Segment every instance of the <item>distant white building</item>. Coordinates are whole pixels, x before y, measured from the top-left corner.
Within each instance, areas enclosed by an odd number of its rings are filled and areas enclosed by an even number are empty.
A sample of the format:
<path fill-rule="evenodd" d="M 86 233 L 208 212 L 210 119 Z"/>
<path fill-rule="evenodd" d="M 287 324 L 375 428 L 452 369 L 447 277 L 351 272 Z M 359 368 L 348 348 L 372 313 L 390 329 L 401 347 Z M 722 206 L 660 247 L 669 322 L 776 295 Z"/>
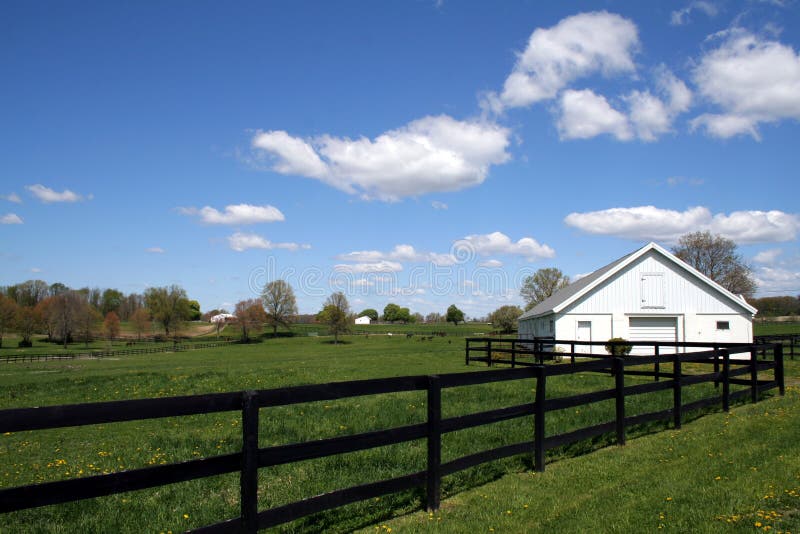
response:
<path fill-rule="evenodd" d="M 210 318 L 210 323 L 226 322 L 235 320 L 236 316 L 232 314 L 226 313 L 215 315 Z"/>
<path fill-rule="evenodd" d="M 355 319 L 355 324 L 358 325 L 370 325 L 371 321 L 370 317 L 366 316 L 362 316 Z"/>
<path fill-rule="evenodd" d="M 733 294 L 657 244 L 651 243 L 570 284 L 519 317 L 519 337 L 526 340 L 535 337 L 552 337 L 557 340 L 602 341 L 617 337 L 633 341 L 735 342 L 752 343 L 753 335 L 752 320 L 757 310 L 746 302 L 744 298 Z M 590 352 L 590 346 L 576 346 L 576 352 Z M 632 354 L 648 351 L 642 348 Z"/>

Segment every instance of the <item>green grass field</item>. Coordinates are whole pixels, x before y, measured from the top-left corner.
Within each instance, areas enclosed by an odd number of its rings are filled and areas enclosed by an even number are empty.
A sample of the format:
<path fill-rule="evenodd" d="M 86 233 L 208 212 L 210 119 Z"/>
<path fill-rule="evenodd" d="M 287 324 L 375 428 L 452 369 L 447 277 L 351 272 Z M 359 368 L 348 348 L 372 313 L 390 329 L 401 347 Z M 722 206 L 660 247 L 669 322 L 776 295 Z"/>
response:
<path fill-rule="evenodd" d="M 519 457 L 488 464 L 445 478 L 443 512 L 434 518 L 418 514 L 395 520 L 394 530 L 521 530 L 515 527 L 558 529 L 556 523 L 531 523 L 514 516 L 511 503 L 549 502 L 552 514 L 572 517 L 575 498 L 597 508 L 616 508 L 630 491 L 615 485 L 637 470 L 651 481 L 660 465 L 667 472 L 676 493 L 706 495 L 711 488 L 690 462 L 662 463 L 660 455 L 625 458 L 639 450 L 639 440 L 653 440 L 665 447 L 692 429 L 709 434 L 697 439 L 707 450 L 724 450 L 731 467 L 719 476 L 734 477 L 746 495 L 765 489 L 753 466 L 768 476 L 780 468 L 797 483 L 800 472 L 800 456 L 797 452 L 798 393 L 793 390 L 785 397 L 752 407 L 735 407 L 733 416 L 711 416 L 693 421 L 682 432 L 665 432 L 631 440 L 628 446 L 605 449 L 612 437 L 551 452 L 545 475 L 530 475 L 530 458 Z M 242 390 L 380 377 L 485 370 L 484 366 L 463 367 L 464 339 L 451 337 L 428 339 L 382 336 L 349 336 L 337 347 L 328 338 L 306 337 L 268 339 L 260 343 L 189 352 L 134 356 L 116 359 L 6 364 L 0 367 L 0 407 L 7 408 Z M 240 449 L 240 414 L 231 413 L 0 435 L 0 487 L 76 477 L 234 452 Z M 234 474 L 0 516 L 0 532 L 147 531 L 177 531 L 212 523 L 238 515 L 238 476 Z M 424 393 L 403 393 L 261 410 L 260 447 L 323 438 L 422 422 L 426 415 Z M 259 471 L 260 510 L 332 490 L 421 470 L 425 461 L 425 442 L 421 441 Z M 295 522 L 279 530 L 294 532 L 373 530 L 397 514 L 418 511 L 424 498 L 421 492 L 405 492 Z M 533 400 L 533 382 L 515 382 L 446 390 L 442 397 L 445 418 Z M 496 446 L 531 439 L 532 419 L 524 418 L 446 435 L 443 442 L 443 461 Z M 612 419 L 614 402 L 606 401 L 584 408 L 551 414 L 546 422 L 548 435 Z M 612 386 L 610 377 L 586 374 L 548 380 L 548 396 L 560 396 Z M 671 406 L 671 393 L 631 398 L 626 403 L 628 416 Z M 729 511 L 714 500 L 699 508 L 704 530 L 726 529 L 729 523 L 715 518 Z M 591 503 L 581 473 L 610 473 Z M 491 492 L 483 512 L 471 503 L 475 495 L 489 494 L 483 483 L 511 485 Z M 703 396 L 713 386 L 705 384 L 685 389 L 684 402 Z M 781 412 L 781 418 L 744 417 L 742 410 Z M 797 516 L 787 515 L 769 525 L 797 527 Z M 484 519 L 509 509 L 512 513 L 489 526 Z M 609 521 L 585 522 L 595 530 L 611 530 Z M 788 479 L 774 479 L 776 491 L 790 490 Z M 720 431 L 742 425 L 734 441 Z M 632 438 L 663 427 L 653 426 L 629 433 Z M 630 501 L 644 515 L 647 499 Z M 731 515 L 751 513 L 741 502 Z M 563 531 L 582 530 L 574 520 Z M 630 510 L 627 526 L 641 516 Z M 539 493 L 540 481 L 554 479 Z M 750 465 L 758 452 L 761 464 Z M 658 457 L 658 465 L 644 460 Z"/>

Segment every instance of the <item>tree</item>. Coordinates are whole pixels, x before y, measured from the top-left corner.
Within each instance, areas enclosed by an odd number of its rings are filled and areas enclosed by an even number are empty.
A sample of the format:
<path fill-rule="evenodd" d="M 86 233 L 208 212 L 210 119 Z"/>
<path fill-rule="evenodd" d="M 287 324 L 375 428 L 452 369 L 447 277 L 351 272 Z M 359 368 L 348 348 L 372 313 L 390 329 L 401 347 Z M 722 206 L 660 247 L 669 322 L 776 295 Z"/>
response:
<path fill-rule="evenodd" d="M 102 315 L 98 312 L 90 302 L 84 300 L 78 304 L 78 326 L 79 332 L 82 336 L 87 347 L 92 338 L 92 330 L 97 322 L 102 319 Z M 84 295 L 81 296 L 85 299 Z"/>
<path fill-rule="evenodd" d="M 73 334 L 79 324 L 79 320 L 85 300 L 81 294 L 76 291 L 67 290 L 57 293 L 52 299 L 52 303 L 49 307 L 49 315 L 52 322 L 52 330 L 63 344 L 65 350 Z"/>
<path fill-rule="evenodd" d="M 359 317 L 365 316 L 370 318 L 372 322 L 373 321 L 378 321 L 379 317 L 377 310 L 373 309 L 369 308 L 371 309 L 366 309 L 362 311 L 359 315 Z"/>
<path fill-rule="evenodd" d="M 517 306 L 507 305 L 499 308 L 493 312 L 488 317 L 488 322 L 491 322 L 495 329 L 503 333 L 511 333 L 516 329 L 519 316 L 523 314 L 523 310 Z"/>
<path fill-rule="evenodd" d="M 44 328 L 47 335 L 47 340 L 52 341 L 56 332 L 56 327 L 54 314 L 52 312 L 55 302 L 55 297 L 47 297 L 36 305 L 34 309 L 38 317 L 42 327 Z"/>
<path fill-rule="evenodd" d="M 131 322 L 139 340 L 141 341 L 142 333 L 149 331 L 150 327 L 150 317 L 148 311 L 144 308 L 138 308 L 133 313 L 131 317 Z"/>
<path fill-rule="evenodd" d="M 686 234 L 679 239 L 677 246 L 672 249 L 673 254 L 734 294 L 746 297 L 752 297 L 756 289 L 756 284 L 753 278 L 752 270 L 738 253 L 736 244 L 731 240 L 722 236 L 705 231 Z"/>
<path fill-rule="evenodd" d="M 411 315 L 410 322 L 412 323 L 419 324 L 424 322 L 424 318 L 422 314 L 417 312 L 416 312 Z"/>
<path fill-rule="evenodd" d="M 398 320 L 398 315 L 400 311 L 400 307 L 396 304 L 390 303 L 385 306 L 383 316 L 383 320 L 387 322 L 393 323 L 394 321 Z"/>
<path fill-rule="evenodd" d="M 189 300 L 184 289 L 177 285 L 173 285 L 168 287 L 156 287 L 148 288 L 145 293 L 145 302 L 152 318 L 163 326 L 166 336 L 170 336 L 170 329 L 175 330 L 180 322 L 190 316 Z"/>
<path fill-rule="evenodd" d="M 277 328 L 281 325 L 289 329 L 293 318 L 298 312 L 295 296 L 292 287 L 286 281 L 278 279 L 273 281 L 266 285 L 262 293 L 262 298 L 267 317 L 267 323 L 271 325 L 273 329 L 273 337 L 277 337 Z"/>
<path fill-rule="evenodd" d="M 536 271 L 533 275 L 529 276 L 524 279 L 520 293 L 526 303 L 525 310 L 527 311 L 554 294 L 558 290 L 567 286 L 570 282 L 569 277 L 563 274 L 561 270 L 557 268 L 543 268 Z"/>
<path fill-rule="evenodd" d="M 120 320 L 118 316 L 114 311 L 111 311 L 106 314 L 103 325 L 105 334 L 111 342 L 119 335 L 120 331 Z"/>
<path fill-rule="evenodd" d="M 123 293 L 115 289 L 106 289 L 102 294 L 101 312 L 106 316 L 107 316 L 109 312 L 113 312 L 118 313 L 123 301 L 124 297 Z"/>
<path fill-rule="evenodd" d="M 32 347 L 32 337 L 40 323 L 41 317 L 36 308 L 32 306 L 22 306 L 18 308 L 16 316 L 16 327 L 22 339 L 19 343 L 19 347 Z"/>
<path fill-rule="evenodd" d="M 235 307 L 234 313 L 242 332 L 242 341 L 249 342 L 252 332 L 261 328 L 268 318 L 261 301 L 258 299 L 247 299 L 237 303 Z"/>
<path fill-rule="evenodd" d="M 447 309 L 446 316 L 446 322 L 453 322 L 455 326 L 460 322 L 464 322 L 464 314 L 461 310 L 457 308 L 455 304 L 451 304 Z"/>
<path fill-rule="evenodd" d="M 441 323 L 446 321 L 444 321 L 444 317 L 441 313 L 433 312 L 428 314 L 425 317 L 425 323 Z"/>
<path fill-rule="evenodd" d="M 200 320 L 202 316 L 200 303 L 196 300 L 189 300 L 188 303 L 189 312 L 187 318 L 188 320 L 192 321 L 196 321 Z"/>
<path fill-rule="evenodd" d="M 409 323 L 411 320 L 411 316 L 409 308 L 405 307 L 399 308 L 396 318 L 396 320 L 401 322 L 405 324 Z"/>
<path fill-rule="evenodd" d="M 338 345 L 338 338 L 340 334 L 347 333 L 350 329 L 350 322 L 349 318 L 350 312 L 349 304 L 345 295 L 340 291 L 329 296 L 325 303 L 323 308 L 319 313 L 317 317 L 320 322 L 327 325 L 329 330 L 334 336 L 334 343 Z"/>
<path fill-rule="evenodd" d="M 18 307 L 15 301 L 4 295 L 0 295 L 0 346 L 2 348 L 3 334 L 13 328 L 16 319 Z"/>

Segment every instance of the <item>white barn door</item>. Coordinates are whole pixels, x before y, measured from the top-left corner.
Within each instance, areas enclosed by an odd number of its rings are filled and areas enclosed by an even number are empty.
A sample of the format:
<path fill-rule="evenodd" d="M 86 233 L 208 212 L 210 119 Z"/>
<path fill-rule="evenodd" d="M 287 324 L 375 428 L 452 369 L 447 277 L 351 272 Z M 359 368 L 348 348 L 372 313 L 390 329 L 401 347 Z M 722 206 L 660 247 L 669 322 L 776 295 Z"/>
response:
<path fill-rule="evenodd" d="M 577 321 L 576 328 L 576 333 L 575 340 L 578 341 L 592 342 L 591 321 Z M 592 353 L 592 346 L 588 345 L 575 345 L 575 352 L 581 354 L 588 354 Z"/>
<path fill-rule="evenodd" d="M 677 341 L 677 317 L 629 317 L 629 335 L 628 339 L 631 341 L 658 341 L 673 342 Z M 648 347 L 634 347 L 631 354 L 638 355 L 645 355 L 652 354 L 652 348 Z M 674 347 L 660 347 L 660 354 L 671 353 L 675 351 Z"/>

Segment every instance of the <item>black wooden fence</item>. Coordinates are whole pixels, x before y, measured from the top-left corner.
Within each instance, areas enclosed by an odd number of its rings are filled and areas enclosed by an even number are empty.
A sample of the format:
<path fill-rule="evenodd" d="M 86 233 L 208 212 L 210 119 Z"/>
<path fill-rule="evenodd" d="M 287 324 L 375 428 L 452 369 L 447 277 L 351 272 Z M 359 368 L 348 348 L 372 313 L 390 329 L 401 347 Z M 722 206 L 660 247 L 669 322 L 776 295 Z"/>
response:
<path fill-rule="evenodd" d="M 131 348 L 108 350 L 93 350 L 69 353 L 58 353 L 8 354 L 0 357 L 0 362 L 7 363 L 59 360 L 68 360 L 92 358 L 96 359 L 120 356 L 172 352 L 180 352 L 191 350 L 217 347 L 240 342 L 236 341 L 211 341 L 171 344 L 155 347 Z"/>
<path fill-rule="evenodd" d="M 666 419 L 679 429 L 685 412 L 719 404 L 727 411 L 732 401 L 744 397 L 756 402 L 760 393 L 775 388 L 784 394 L 782 345 L 770 346 L 773 360 L 757 360 L 758 345 L 689 353 L 631 358 L 606 358 L 566 365 L 531 365 L 520 368 L 426 376 L 410 376 L 291 387 L 268 390 L 32 408 L 0 410 L 0 433 L 26 431 L 240 410 L 242 415 L 242 451 L 178 463 L 0 490 L 0 513 L 85 499 L 235 472 L 240 472 L 240 516 L 195 530 L 199 532 L 251 532 L 352 503 L 415 488 L 425 488 L 427 508 L 439 509 L 441 478 L 486 462 L 521 454 L 532 454 L 536 471 L 544 471 L 546 450 L 607 433 L 615 434 L 617 443 L 625 444 L 627 426 Z M 262 448 L 258 446 L 259 409 L 309 402 L 422 390 L 427 392 L 427 422 L 340 437 Z M 421 439 L 427 439 L 427 469 L 394 478 L 338 490 L 259 512 L 257 508 L 257 476 L 259 468 L 314 459 Z M 530 380 L 535 382 L 535 397 L 528 403 L 442 419 L 441 393 L 442 389 L 513 380 Z M 441 462 L 441 439 L 443 434 L 526 416 L 534 416 L 532 439 Z M 615 418 L 586 428 L 551 436 L 545 435 L 545 417 L 550 412 L 594 403 L 609 399 L 615 400 Z M 567 397 L 546 398 L 547 380 L 551 377 L 586 372 L 613 373 L 615 387 Z M 626 417 L 625 398 L 663 390 L 673 391 L 673 406 L 664 410 Z M 671 380 L 625 386 L 626 368 L 656 363 L 672 364 Z M 688 386 L 713 381 L 722 385 L 721 393 L 689 403 L 682 402 L 682 389 Z M 683 364 L 718 365 L 719 371 L 690 375 L 683 373 Z M 749 355 L 748 361 L 730 358 L 741 352 Z M 759 371 L 772 370 L 772 377 L 759 376 Z M 730 385 L 747 386 L 732 393 Z"/>
<path fill-rule="evenodd" d="M 789 356 L 793 361 L 795 353 L 795 347 L 800 345 L 800 334 L 792 333 L 787 334 L 778 334 L 758 336 L 753 337 L 756 344 L 770 344 L 779 343 L 784 345 L 784 356 Z"/>

